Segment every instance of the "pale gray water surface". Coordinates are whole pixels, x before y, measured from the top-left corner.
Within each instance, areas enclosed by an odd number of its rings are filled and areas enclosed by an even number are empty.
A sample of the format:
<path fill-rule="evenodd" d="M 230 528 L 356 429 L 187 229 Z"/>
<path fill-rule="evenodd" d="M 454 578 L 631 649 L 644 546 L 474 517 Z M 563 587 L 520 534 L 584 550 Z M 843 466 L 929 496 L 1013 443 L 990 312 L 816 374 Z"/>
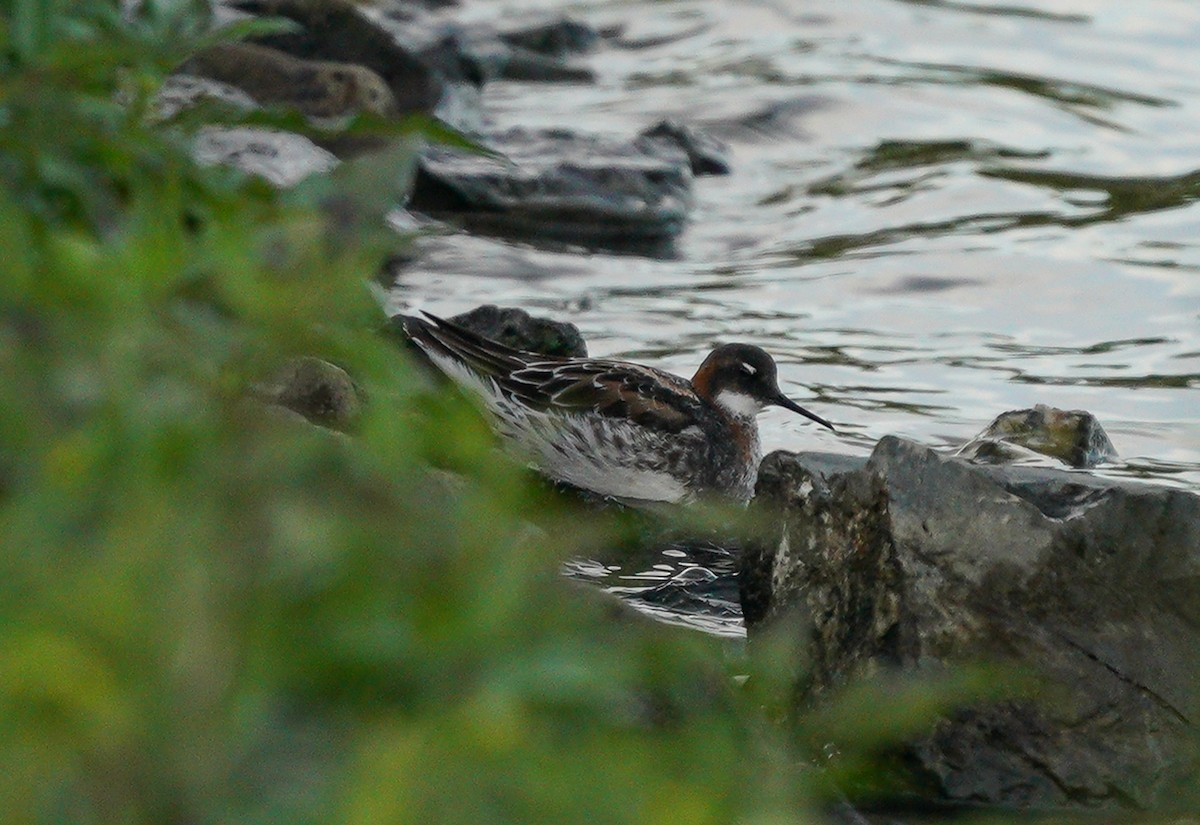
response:
<path fill-rule="evenodd" d="M 515 305 L 578 323 L 594 354 L 630 358 L 689 375 L 714 343 L 733 340 L 759 343 L 778 358 L 785 392 L 840 426 L 837 436 L 779 409 L 761 417 L 764 447 L 867 453 L 878 438 L 890 432 L 936 446 L 960 445 L 1002 411 L 1039 404 L 1090 410 L 1101 420 L 1123 460 L 1103 471 L 1200 490 L 1200 4 L 1188 0 L 1055 0 L 978 3 L 937 0 L 842 0 L 838 3 L 611 0 L 566 4 L 540 0 L 491 1 L 465 6 L 466 16 L 501 23 L 532 12 L 567 13 L 597 25 L 625 24 L 624 37 L 585 59 L 600 75 L 597 86 L 499 83 L 484 91 L 486 112 L 498 125 L 556 126 L 625 137 L 666 116 L 697 123 L 731 143 L 734 172 L 730 177 L 697 179 L 694 217 L 669 258 L 554 250 L 461 235 L 432 240 L 392 294 L 393 309 L 423 308 L 448 315 L 484 303 Z"/>

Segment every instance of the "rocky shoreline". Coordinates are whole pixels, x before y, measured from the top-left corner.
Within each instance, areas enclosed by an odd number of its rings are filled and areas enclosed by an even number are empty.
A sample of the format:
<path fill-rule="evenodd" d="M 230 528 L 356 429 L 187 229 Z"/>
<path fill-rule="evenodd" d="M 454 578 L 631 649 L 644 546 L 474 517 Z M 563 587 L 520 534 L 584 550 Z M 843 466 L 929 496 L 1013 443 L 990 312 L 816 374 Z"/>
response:
<path fill-rule="evenodd" d="M 731 166 L 720 142 L 687 124 L 662 121 L 624 139 L 583 134 L 564 126 L 554 129 L 498 128 L 485 117 L 479 101 L 488 83 L 500 79 L 545 83 L 591 83 L 593 72 L 579 61 L 603 42 L 618 43 L 619 30 L 600 31 L 572 18 L 536 19 L 507 31 L 456 23 L 452 6 L 403 3 L 361 8 L 345 0 L 235 0 L 217 5 L 217 20 L 228 22 L 251 14 L 282 17 L 297 25 L 297 31 L 257 36 L 249 42 L 215 45 L 184 59 L 161 95 L 160 108 L 169 114 L 207 97 L 241 108 L 266 107 L 299 112 L 317 126 L 330 126 L 362 114 L 399 124 L 412 115 L 438 118 L 476 141 L 487 153 L 434 144 L 421 151 L 405 209 L 478 232 L 538 243 L 565 243 L 605 249 L 660 249 L 683 230 L 692 206 L 692 181 L 695 175 L 727 174 Z M 285 186 L 329 169 L 333 161 L 324 149 L 343 159 L 379 148 L 388 139 L 350 136 L 310 142 L 301 136 L 273 130 L 213 127 L 195 150 L 204 161 L 227 163 Z"/>
<path fill-rule="evenodd" d="M 1098 422 L 1088 414 L 1039 408 L 1005 413 L 957 455 L 887 436 L 867 459 L 844 455 L 775 452 L 764 459 L 750 513 L 766 530 L 738 550 L 697 539 L 695 548 L 732 557 L 752 654 L 758 637 L 790 635 L 808 665 L 791 690 L 798 712 L 864 678 L 885 681 L 985 662 L 1002 665 L 1018 683 L 1038 685 L 1033 694 L 980 702 L 943 717 L 901 749 L 902 774 L 920 805 L 1049 812 L 1140 811 L 1162 805 L 1200 766 L 1195 749 L 1195 721 L 1200 715 L 1194 676 L 1200 672 L 1200 498 L 1188 492 L 1065 469 L 1088 457 L 1113 456 L 1111 445 Z M 306 362 L 284 373 L 273 400 L 318 424 L 344 426 L 360 403 L 336 367 L 325 373 Z M 519 310 L 482 307 L 456 317 L 456 322 L 520 348 L 555 354 L 586 354 L 586 346 L 573 325 L 535 318 Z M 676 583 L 665 583 L 647 602 L 689 597 Z M 672 551 L 689 553 L 690 543 L 674 537 Z M 1031 454 L 1062 467 L 1028 465 Z M 348 412 L 330 408 L 345 400 Z M 318 389 L 327 374 L 329 391 Z"/>
<path fill-rule="evenodd" d="M 1188 492 L 1083 473 L 1117 456 L 1103 428 L 1088 414 L 1039 407 L 1001 414 L 985 432 L 953 455 L 887 436 L 868 458 L 775 452 L 762 462 L 753 510 L 769 528 L 740 554 L 737 577 L 751 648 L 765 634 L 793 636 L 809 666 L 793 687 L 796 707 L 808 707 L 856 680 L 893 678 L 984 661 L 997 662 L 1038 683 L 1055 701 L 999 698 L 945 716 L 902 748 L 900 761 L 922 804 L 1028 811 L 1144 811 L 1164 804 L 1197 771 L 1196 721 L 1200 715 L 1200 498 Z M 730 172 L 723 147 L 685 124 L 661 123 L 621 140 L 560 129 L 497 128 L 486 121 L 478 101 L 491 80 L 586 84 L 594 78 L 586 57 L 599 47 L 621 48 L 620 33 L 568 19 L 540 20 L 504 31 L 459 25 L 444 4 L 394 4 L 385 9 L 364 9 L 340 0 L 241 0 L 218 8 L 218 20 L 251 13 L 287 17 L 301 28 L 188 56 L 162 96 L 166 114 L 208 97 L 243 108 L 285 106 L 320 124 L 364 114 L 395 123 L 410 115 L 438 117 L 470 135 L 492 155 L 437 145 L 421 152 L 405 209 L 482 233 L 595 248 L 668 245 L 688 223 L 694 176 Z M 213 127 L 195 149 L 206 162 L 224 162 L 287 186 L 379 145 L 373 138 L 316 143 L 300 135 L 262 129 Z M 261 398 L 320 425 L 349 431 L 362 401 L 348 376 L 331 366 L 303 360 L 261 387 Z M 587 353 L 577 329 L 486 306 L 454 320 L 515 347 L 557 354 Z"/>

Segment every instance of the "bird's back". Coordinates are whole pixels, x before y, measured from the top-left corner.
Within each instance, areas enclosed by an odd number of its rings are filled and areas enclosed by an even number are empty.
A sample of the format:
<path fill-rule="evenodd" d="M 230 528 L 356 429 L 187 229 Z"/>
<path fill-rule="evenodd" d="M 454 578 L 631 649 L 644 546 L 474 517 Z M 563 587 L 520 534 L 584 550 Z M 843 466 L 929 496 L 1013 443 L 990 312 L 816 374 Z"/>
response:
<path fill-rule="evenodd" d="M 708 489 L 739 499 L 750 498 L 757 466 L 758 440 L 753 420 L 734 433 L 719 412 L 700 398 L 687 380 L 649 367 L 604 359 L 555 358 L 514 350 L 433 316 L 405 319 L 405 331 L 440 370 L 483 402 L 498 432 L 544 474 L 587 490 L 614 498 L 653 501 L 682 501 Z"/>

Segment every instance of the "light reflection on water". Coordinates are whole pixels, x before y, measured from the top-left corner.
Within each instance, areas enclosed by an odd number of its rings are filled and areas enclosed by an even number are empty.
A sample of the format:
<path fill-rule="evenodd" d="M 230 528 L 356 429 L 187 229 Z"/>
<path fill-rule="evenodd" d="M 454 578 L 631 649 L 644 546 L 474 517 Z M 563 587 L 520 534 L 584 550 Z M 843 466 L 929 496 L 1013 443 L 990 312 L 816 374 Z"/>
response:
<path fill-rule="evenodd" d="M 453 313 L 485 302 L 518 305 L 576 322 L 596 354 L 630 357 L 688 375 L 718 340 L 759 343 L 778 357 L 784 391 L 840 425 L 836 436 L 779 410 L 762 416 L 765 448 L 816 449 L 865 454 L 882 434 L 895 433 L 937 446 L 962 444 L 1002 411 L 1040 403 L 1097 414 L 1125 462 L 1104 471 L 1200 490 L 1200 61 L 1200 5 L 1170 1 L 1058 0 L 998 4 L 889 0 L 830 3 L 604 0 L 565 5 L 551 0 L 515 0 L 469 5 L 466 12 L 491 20 L 523 10 L 564 11 L 598 24 L 624 22 L 627 45 L 682 34 L 681 40 L 638 48 L 607 47 L 586 59 L 601 78 L 596 86 L 494 85 L 484 94 L 489 113 L 499 125 L 562 126 L 626 137 L 666 115 L 701 124 L 732 144 L 734 175 L 697 180 L 694 219 L 668 258 L 557 250 L 462 236 L 429 240 L 426 258 L 403 277 L 392 305 Z"/>

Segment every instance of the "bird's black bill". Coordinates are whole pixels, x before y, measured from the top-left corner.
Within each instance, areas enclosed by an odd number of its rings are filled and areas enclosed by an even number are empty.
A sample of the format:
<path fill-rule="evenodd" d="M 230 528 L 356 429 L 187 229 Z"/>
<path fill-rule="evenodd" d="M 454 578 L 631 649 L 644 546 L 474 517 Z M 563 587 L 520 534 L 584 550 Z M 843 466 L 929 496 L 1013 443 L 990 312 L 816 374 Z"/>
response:
<path fill-rule="evenodd" d="M 835 432 L 837 431 L 830 422 L 805 409 L 781 394 L 774 397 L 773 402 L 776 405 L 800 414 L 815 422 L 820 424 Z"/>

